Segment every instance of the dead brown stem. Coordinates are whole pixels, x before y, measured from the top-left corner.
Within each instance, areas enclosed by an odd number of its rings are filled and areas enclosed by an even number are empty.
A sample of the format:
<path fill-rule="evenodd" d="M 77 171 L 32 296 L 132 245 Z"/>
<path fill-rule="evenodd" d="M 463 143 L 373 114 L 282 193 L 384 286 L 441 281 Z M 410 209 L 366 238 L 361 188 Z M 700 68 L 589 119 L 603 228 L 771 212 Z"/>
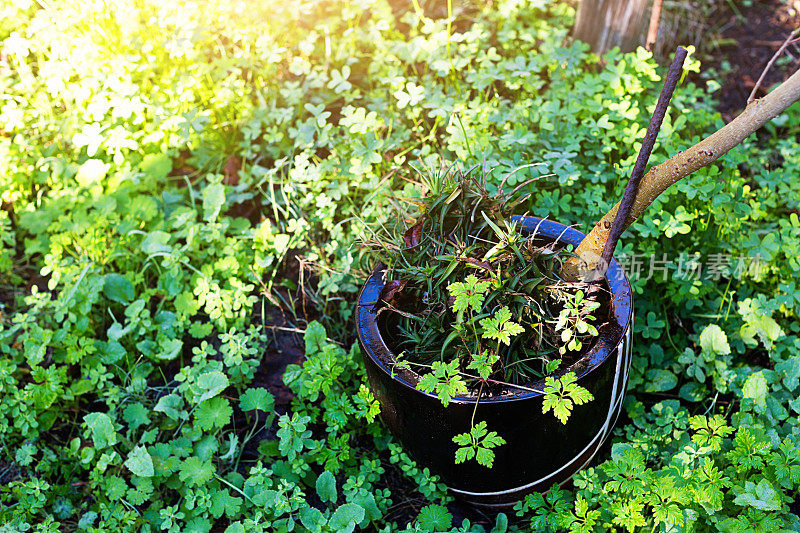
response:
<path fill-rule="evenodd" d="M 774 63 L 787 47 L 793 39 L 800 31 L 800 27 L 798 27 L 789 34 L 789 35 L 769 61 L 762 72 L 753 89 L 747 100 L 748 105 L 754 100 L 758 90 L 760 87 L 766 75 Z"/>

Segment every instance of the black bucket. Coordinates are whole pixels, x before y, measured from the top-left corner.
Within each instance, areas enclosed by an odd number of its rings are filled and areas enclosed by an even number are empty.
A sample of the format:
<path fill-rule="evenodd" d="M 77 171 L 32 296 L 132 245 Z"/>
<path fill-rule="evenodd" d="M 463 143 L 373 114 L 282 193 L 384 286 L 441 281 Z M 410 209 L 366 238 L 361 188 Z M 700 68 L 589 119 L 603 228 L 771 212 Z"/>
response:
<path fill-rule="evenodd" d="M 359 295 L 356 313 L 356 324 L 371 389 L 381 406 L 381 416 L 391 432 L 417 462 L 442 478 L 454 495 L 467 502 L 488 507 L 503 507 L 512 504 L 530 492 L 547 490 L 553 483 L 562 483 L 588 464 L 609 436 L 620 412 L 631 360 L 631 340 L 633 313 L 633 300 L 630 285 L 617 261 L 613 259 L 606 274 L 610 293 L 608 322 L 599 329 L 599 336 L 584 358 L 571 366 L 557 371 L 555 377 L 572 370 L 578 377 L 578 383 L 593 393 L 594 401 L 575 407 L 565 426 L 552 413 L 542 414 L 543 395 L 537 392 L 528 392 L 518 395 L 481 398 L 475 416 L 476 423 L 485 420 L 490 431 L 496 431 L 506 440 L 505 444 L 494 449 L 496 455 L 491 470 L 472 460 L 458 465 L 453 462 L 457 445 L 452 442 L 453 436 L 470 430 L 475 398 L 453 398 L 445 408 L 436 395 L 419 391 L 410 383 L 391 371 L 387 363 L 395 358 L 382 337 L 374 308 L 385 282 L 383 270 L 376 270 L 365 283 Z M 586 235 L 559 223 L 537 218 L 514 216 L 520 231 L 550 241 L 577 246 Z M 530 384 L 529 388 L 544 389 L 544 380 Z"/>

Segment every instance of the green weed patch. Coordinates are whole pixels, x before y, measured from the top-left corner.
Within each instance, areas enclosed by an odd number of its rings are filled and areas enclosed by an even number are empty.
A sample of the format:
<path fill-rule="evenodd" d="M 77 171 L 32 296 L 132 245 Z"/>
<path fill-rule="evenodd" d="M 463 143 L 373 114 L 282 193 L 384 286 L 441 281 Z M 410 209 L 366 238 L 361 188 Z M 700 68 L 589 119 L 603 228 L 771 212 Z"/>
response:
<path fill-rule="evenodd" d="M 797 495 L 800 484 L 800 286 L 800 224 L 796 200 L 800 195 L 800 108 L 794 107 L 745 144 L 661 195 L 619 246 L 636 294 L 635 345 L 624 419 L 617 425 L 611 449 L 565 487 L 530 496 L 504 514 L 463 518 L 442 484 L 403 451 L 380 421 L 352 333 L 352 304 L 369 266 L 356 243 L 370 240 L 364 224 L 385 222 L 393 195 L 418 196 L 409 162 L 484 164 L 497 177 L 534 162 L 508 179 L 510 187 L 541 176 L 519 192 L 532 195 L 522 210 L 586 229 L 620 198 L 664 73 L 644 50 L 598 58 L 566 37 L 574 14 L 564 3 L 506 0 L 456 9 L 454 25 L 386 0 L 343 2 L 232 2 L 201 6 L 132 0 L 105 6 L 80 2 L 6 5 L 0 9 L 0 354 L 0 521 L 8 531 L 399 531 L 609 531 L 790 531 L 800 529 Z M 661 162 L 722 123 L 712 96 L 719 83 L 705 80 L 694 60 L 662 128 L 651 163 Z M 287 367 L 283 379 L 293 398 L 276 403 L 276 390 L 258 379 L 278 326 L 303 332 L 305 360 Z"/>

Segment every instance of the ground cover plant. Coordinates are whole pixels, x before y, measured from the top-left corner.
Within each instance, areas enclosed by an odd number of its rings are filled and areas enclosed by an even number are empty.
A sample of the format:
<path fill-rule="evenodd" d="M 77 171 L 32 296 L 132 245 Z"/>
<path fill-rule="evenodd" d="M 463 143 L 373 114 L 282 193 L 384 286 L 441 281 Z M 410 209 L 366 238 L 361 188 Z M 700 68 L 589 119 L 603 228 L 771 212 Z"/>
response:
<path fill-rule="evenodd" d="M 567 37 L 575 13 L 567 3 L 507 0 L 454 6 L 451 21 L 414 2 L 411 7 L 386 1 L 175 4 L 133 0 L 108 6 L 88 2 L 8 3 L 0 7 L 0 201 L 0 527 L 10 531 L 448 531 L 568 530 L 583 531 L 787 531 L 798 530 L 800 339 L 798 271 L 800 267 L 800 221 L 795 200 L 800 193 L 800 108 L 792 107 L 761 133 L 660 196 L 618 246 L 636 293 L 635 351 L 625 412 L 609 449 L 567 487 L 529 496 L 512 510 L 492 516 L 465 510 L 388 435 L 366 383 L 350 321 L 357 286 L 372 266 L 362 258 L 360 221 L 388 221 L 392 195 L 417 196 L 409 164 L 485 163 L 497 178 L 486 184 L 492 194 L 511 170 L 536 162 L 508 178 L 509 188 L 544 175 L 518 192 L 533 195 L 519 208 L 587 230 L 621 195 L 664 72 L 644 50 L 598 58 Z M 722 125 L 714 99 L 721 81 L 704 77 L 702 63 L 691 59 L 650 161 L 657 164 Z M 293 398 L 265 378 L 265 354 L 278 334 L 275 325 L 302 332 L 303 360 L 286 368 L 283 379 Z"/>

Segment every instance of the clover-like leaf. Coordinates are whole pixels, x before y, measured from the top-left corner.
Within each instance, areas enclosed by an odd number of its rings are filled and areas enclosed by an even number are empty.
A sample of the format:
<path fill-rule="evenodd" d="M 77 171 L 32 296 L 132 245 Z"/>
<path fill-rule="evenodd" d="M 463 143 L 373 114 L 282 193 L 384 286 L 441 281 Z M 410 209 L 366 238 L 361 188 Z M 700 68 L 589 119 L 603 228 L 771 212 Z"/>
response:
<path fill-rule="evenodd" d="M 308 324 L 305 331 L 304 338 L 306 355 L 312 355 L 323 350 L 323 349 L 326 344 L 326 330 L 318 321 L 313 321 Z"/>
<path fill-rule="evenodd" d="M 199 428 L 205 430 L 210 430 L 214 428 L 222 428 L 230 422 L 233 411 L 228 400 L 224 398 L 217 397 L 203 402 L 198 406 L 195 412 L 196 423 Z"/>
<path fill-rule="evenodd" d="M 734 503 L 741 506 L 749 506 L 758 509 L 775 511 L 781 509 L 781 501 L 778 494 L 767 479 L 761 479 L 757 485 L 753 482 L 749 481 L 745 482 L 745 491 L 734 498 Z"/>
<path fill-rule="evenodd" d="M 229 380 L 227 376 L 221 372 L 217 371 L 212 371 L 200 374 L 197 379 L 194 390 L 197 395 L 195 402 L 200 403 L 217 395 L 223 391 L 229 384 Z"/>
<path fill-rule="evenodd" d="M 200 486 L 210 481 L 214 474 L 214 467 L 210 461 L 204 461 L 198 457 L 193 456 L 186 459 L 182 464 L 180 468 L 179 479 L 190 486 Z"/>
<path fill-rule="evenodd" d="M 329 524 L 336 531 L 344 533 L 351 533 L 355 528 L 355 526 L 363 520 L 365 515 L 365 509 L 360 505 L 353 503 L 345 503 L 336 509 L 330 519 Z"/>
<path fill-rule="evenodd" d="M 225 202 L 225 187 L 220 183 L 215 183 L 209 185 L 203 189 L 203 208 L 205 221 L 214 221 L 219 214 L 221 209 Z"/>
<path fill-rule="evenodd" d="M 84 416 L 84 420 L 91 431 L 92 437 L 95 447 L 99 449 L 114 445 L 117 441 L 117 434 L 112 420 L 106 413 L 90 413 Z"/>
<path fill-rule="evenodd" d="M 321 501 L 335 503 L 337 499 L 337 491 L 335 478 L 332 473 L 328 471 L 324 471 L 317 479 L 316 486 L 317 493 Z"/>
<path fill-rule="evenodd" d="M 134 286 L 126 277 L 116 273 L 109 273 L 104 278 L 103 292 L 107 298 L 119 303 L 126 304 L 133 300 L 134 296 Z"/>
<path fill-rule="evenodd" d="M 274 397 L 267 389 L 261 388 L 248 388 L 240 397 L 240 408 L 244 411 L 258 410 L 266 412 L 272 411 L 274 407 Z"/>
<path fill-rule="evenodd" d="M 155 475 L 153 462 L 151 457 L 144 446 L 136 446 L 130 453 L 124 464 L 133 474 L 142 477 L 151 477 Z"/>

